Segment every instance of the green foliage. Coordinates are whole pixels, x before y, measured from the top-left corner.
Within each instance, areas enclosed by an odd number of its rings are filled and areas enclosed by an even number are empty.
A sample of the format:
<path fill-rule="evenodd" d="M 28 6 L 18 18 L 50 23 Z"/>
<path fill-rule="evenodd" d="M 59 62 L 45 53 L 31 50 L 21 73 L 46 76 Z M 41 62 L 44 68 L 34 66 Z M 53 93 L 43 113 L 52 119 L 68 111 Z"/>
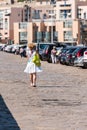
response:
<path fill-rule="evenodd" d="M 26 0 L 18 0 L 18 2 L 24 2 Z"/>

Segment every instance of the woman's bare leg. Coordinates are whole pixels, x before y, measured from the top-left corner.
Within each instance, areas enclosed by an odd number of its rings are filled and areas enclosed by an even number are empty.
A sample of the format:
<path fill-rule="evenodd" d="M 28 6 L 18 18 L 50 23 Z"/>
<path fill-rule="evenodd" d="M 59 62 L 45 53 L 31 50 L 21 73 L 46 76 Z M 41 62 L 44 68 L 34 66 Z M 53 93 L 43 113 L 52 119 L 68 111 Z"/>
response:
<path fill-rule="evenodd" d="M 30 74 L 30 78 L 31 86 L 33 86 L 33 74 Z"/>
<path fill-rule="evenodd" d="M 36 73 L 33 73 L 33 85 L 35 88 L 36 84 Z"/>

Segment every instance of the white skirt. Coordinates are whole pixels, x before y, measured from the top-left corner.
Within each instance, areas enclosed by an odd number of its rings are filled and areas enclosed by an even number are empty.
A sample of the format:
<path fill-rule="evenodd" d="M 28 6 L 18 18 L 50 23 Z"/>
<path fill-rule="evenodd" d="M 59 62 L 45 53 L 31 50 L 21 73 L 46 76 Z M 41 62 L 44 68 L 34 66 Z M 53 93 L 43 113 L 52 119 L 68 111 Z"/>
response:
<path fill-rule="evenodd" d="M 37 67 L 33 62 L 28 62 L 26 67 L 24 71 L 26 73 L 33 73 L 42 72 L 42 71 L 41 67 Z"/>

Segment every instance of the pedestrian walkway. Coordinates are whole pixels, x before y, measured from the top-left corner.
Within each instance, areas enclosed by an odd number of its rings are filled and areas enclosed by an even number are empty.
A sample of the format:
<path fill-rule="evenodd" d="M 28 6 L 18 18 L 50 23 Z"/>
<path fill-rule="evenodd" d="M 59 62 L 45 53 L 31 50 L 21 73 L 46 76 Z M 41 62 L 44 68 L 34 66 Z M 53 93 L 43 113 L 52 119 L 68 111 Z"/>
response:
<path fill-rule="evenodd" d="M 87 73 L 87 69 L 81 69 L 76 67 L 66 66 L 58 64 L 51 64 L 46 62 L 42 62 L 42 64 L 43 72 L 38 75 L 38 83 L 36 88 L 33 88 L 29 86 L 29 82 L 28 77 L 30 77 L 23 72 L 23 71 L 26 65 L 27 59 L 25 58 L 21 58 L 20 56 L 2 52 L 0 52 L 0 130 L 87 130 Z"/>

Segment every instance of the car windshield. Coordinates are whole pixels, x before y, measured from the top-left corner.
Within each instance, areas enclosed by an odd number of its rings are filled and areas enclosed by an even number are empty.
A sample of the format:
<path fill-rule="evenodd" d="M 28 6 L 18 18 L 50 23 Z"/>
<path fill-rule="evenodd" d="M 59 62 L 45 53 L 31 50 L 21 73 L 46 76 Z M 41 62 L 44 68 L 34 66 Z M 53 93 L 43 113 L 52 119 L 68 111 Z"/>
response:
<path fill-rule="evenodd" d="M 42 51 L 46 46 L 46 44 L 40 44 L 39 47 Z"/>
<path fill-rule="evenodd" d="M 68 48 L 64 48 L 63 50 L 62 48 L 62 53 L 67 53 L 65 52 L 69 49 Z"/>
<path fill-rule="evenodd" d="M 48 49 L 49 47 L 50 46 L 46 45 L 45 44 L 44 51 Z"/>
<path fill-rule="evenodd" d="M 76 50 L 72 53 L 73 55 L 77 53 L 81 48 L 76 48 L 78 49 L 74 49 Z"/>
<path fill-rule="evenodd" d="M 71 53 L 75 50 L 77 49 L 75 48 L 70 48 L 67 52 L 67 53 Z"/>

